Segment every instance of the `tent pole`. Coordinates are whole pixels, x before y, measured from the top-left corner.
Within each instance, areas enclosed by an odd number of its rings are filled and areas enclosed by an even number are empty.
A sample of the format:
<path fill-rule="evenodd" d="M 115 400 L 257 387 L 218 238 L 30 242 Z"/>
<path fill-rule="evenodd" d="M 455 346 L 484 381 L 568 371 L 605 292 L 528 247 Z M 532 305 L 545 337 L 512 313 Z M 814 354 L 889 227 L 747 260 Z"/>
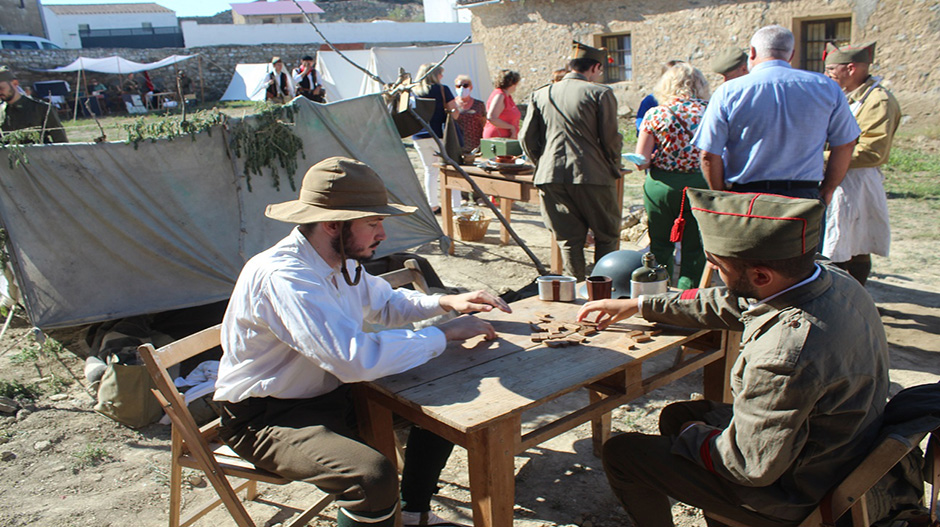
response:
<path fill-rule="evenodd" d="M 75 101 L 73 115 L 73 122 L 77 120 L 77 115 L 79 103 L 79 96 L 81 84 L 82 73 L 83 69 L 79 69 L 76 82 L 75 97 Z"/>
<path fill-rule="evenodd" d="M 205 102 L 204 89 L 203 68 L 202 65 L 202 57 L 200 53 L 198 56 L 198 64 L 200 80 L 200 102 L 203 103 Z"/>

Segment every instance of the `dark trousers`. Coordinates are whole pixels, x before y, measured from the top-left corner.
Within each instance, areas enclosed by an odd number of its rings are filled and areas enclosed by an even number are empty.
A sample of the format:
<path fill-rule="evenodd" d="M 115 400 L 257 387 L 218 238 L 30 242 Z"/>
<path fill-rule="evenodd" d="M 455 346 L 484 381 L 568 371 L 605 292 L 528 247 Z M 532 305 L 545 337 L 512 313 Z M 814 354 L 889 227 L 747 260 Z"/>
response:
<path fill-rule="evenodd" d="M 682 207 L 683 197 L 686 187 L 702 189 L 708 189 L 707 184 L 701 172 L 689 173 L 668 171 L 651 168 L 644 184 L 644 204 L 648 217 L 648 229 L 650 240 L 650 250 L 655 257 L 658 264 L 666 266 L 671 278 L 673 274 L 675 243 L 669 240 L 674 222 L 681 214 L 685 221 L 681 242 L 681 265 L 677 282 L 678 289 L 692 289 L 699 285 L 706 261 L 698 226 L 689 204 Z"/>
<path fill-rule="evenodd" d="M 617 193 L 615 185 L 553 184 L 539 185 L 542 219 L 555 235 L 562 254 L 565 274 L 575 277 L 580 281 L 585 279 L 586 264 L 584 250 L 588 228 L 593 231 L 595 240 L 594 263 L 607 254 L 619 249 L 622 203 L 617 203 Z"/>
<path fill-rule="evenodd" d="M 603 461 L 608 480 L 614 492 L 637 527 L 673 527 L 669 497 L 753 527 L 780 527 L 800 523 L 771 518 L 743 507 L 735 491 L 739 486 L 672 452 L 673 438 L 681 432 L 682 425 L 690 421 L 703 421 L 714 424 L 711 414 L 716 414 L 716 403 L 709 401 L 691 401 L 672 404 L 663 409 L 660 418 L 661 435 L 655 436 L 636 433 L 628 433 L 611 438 L 604 446 Z M 707 524 L 712 527 L 724 525 L 708 518 Z"/>
<path fill-rule="evenodd" d="M 354 407 L 348 386 L 343 386 L 330 393 L 310 399 L 250 398 L 238 403 L 223 403 L 220 437 L 240 456 L 259 467 L 291 480 L 309 482 L 328 493 L 337 495 L 337 504 L 347 510 L 359 513 L 377 513 L 391 510 L 398 502 L 398 475 L 394 464 L 383 455 L 362 442 L 359 437 Z M 419 427 L 413 427 L 408 439 L 401 485 L 402 511 L 421 512 L 430 510 L 430 500 L 436 491 L 440 474 L 453 448 L 453 444 Z"/>

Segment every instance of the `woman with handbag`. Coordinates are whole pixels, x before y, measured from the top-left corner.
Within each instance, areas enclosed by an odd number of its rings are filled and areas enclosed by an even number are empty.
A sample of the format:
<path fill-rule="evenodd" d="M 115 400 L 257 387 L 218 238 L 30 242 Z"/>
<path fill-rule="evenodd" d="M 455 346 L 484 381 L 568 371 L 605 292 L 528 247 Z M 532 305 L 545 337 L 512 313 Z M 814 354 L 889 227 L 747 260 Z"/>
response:
<path fill-rule="evenodd" d="M 700 168 L 699 151 L 691 142 L 694 134 L 699 125 L 709 97 L 708 82 L 699 70 L 684 62 L 678 62 L 665 71 L 652 92 L 660 104 L 650 109 L 644 117 L 640 127 L 636 152 L 644 157 L 645 162 L 637 165 L 640 170 L 648 170 L 644 186 L 644 203 L 648 216 L 650 249 L 659 264 L 665 264 L 672 277 L 675 245 L 671 238 L 672 227 L 680 215 L 686 224 L 681 240 L 681 261 L 677 287 L 682 290 L 697 287 L 704 269 L 705 257 L 697 224 L 688 206 L 683 207 L 684 188 L 689 187 L 707 189 L 708 187 Z"/>
<path fill-rule="evenodd" d="M 517 139 L 518 135 L 519 125 L 521 118 L 521 113 L 514 101 L 512 95 L 516 90 L 521 79 L 520 73 L 514 71 L 503 69 L 494 78 L 494 90 L 489 97 L 486 105 L 487 111 L 487 121 L 483 131 L 483 138 L 495 138 L 500 137 Z"/>
<path fill-rule="evenodd" d="M 448 115 L 456 110 L 454 96 L 448 87 L 444 86 L 441 82 L 444 70 L 440 67 L 435 68 L 433 64 L 423 64 L 417 72 L 416 79 L 422 79 L 414 93 L 417 97 L 435 99 L 435 105 L 434 112 L 429 122 L 431 128 L 438 139 L 446 138 L 444 131 Z M 422 130 L 412 136 L 415 148 L 422 162 L 424 169 L 424 181 L 428 202 L 435 214 L 440 214 L 439 167 L 434 164 L 443 162 L 442 158 L 438 156 L 439 150 L 437 143 L 427 130 Z M 452 195 L 452 206 L 460 206 L 460 193 L 455 191 Z"/>

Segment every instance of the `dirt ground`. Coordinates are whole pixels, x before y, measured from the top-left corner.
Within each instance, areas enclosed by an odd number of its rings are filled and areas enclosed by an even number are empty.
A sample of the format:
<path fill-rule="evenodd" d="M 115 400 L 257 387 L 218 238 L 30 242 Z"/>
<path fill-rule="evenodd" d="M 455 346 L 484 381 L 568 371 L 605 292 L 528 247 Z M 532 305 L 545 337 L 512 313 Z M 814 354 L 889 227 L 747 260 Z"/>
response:
<path fill-rule="evenodd" d="M 92 399 L 85 391 L 81 361 L 66 351 L 47 349 L 40 353 L 30 326 L 17 318 L 0 343 L 0 380 L 39 384 L 45 393 L 14 416 L 0 416 L 0 452 L 6 453 L 0 463 L 0 526 L 161 526 L 167 523 L 168 505 L 169 428 L 155 424 L 138 431 L 129 430 L 91 411 Z M 891 349 L 891 394 L 907 386 L 936 381 L 940 375 L 940 293 L 940 229 L 937 222 L 923 220 L 937 216 L 937 201 L 896 197 L 890 201 L 894 237 L 891 258 L 876 258 L 868 289 L 882 313 Z M 515 527 L 578 525 L 584 527 L 626 526 L 630 522 L 609 491 L 599 460 L 592 455 L 589 426 L 582 426 L 517 456 Z M 446 284 L 469 289 L 484 288 L 499 292 L 524 286 L 536 277 L 534 266 L 516 245 L 501 246 L 495 221 L 482 242 L 456 242 L 456 256 L 444 256 L 435 243 L 416 251 L 430 260 Z M 701 375 L 693 375 L 612 412 L 615 431 L 655 431 L 659 410 L 669 402 L 686 399 L 701 390 Z M 441 491 L 433 506 L 440 516 L 470 523 L 468 479 L 465 452 L 458 447 L 446 468 Z M 512 225 L 547 267 L 549 240 L 535 206 L 515 204 Z M 303 505 L 319 494 L 309 486 L 297 483 L 284 487 L 264 487 L 263 499 Z M 194 472 L 186 471 L 189 490 L 184 493 L 184 512 L 215 495 Z M 281 514 L 268 503 L 252 503 L 247 507 L 259 525 L 272 526 L 287 520 L 292 512 Z M 587 396 L 576 394 L 547 407 L 549 414 L 526 416 L 527 427 L 568 411 Z M 705 525 L 696 509 L 677 504 L 673 512 L 680 526 Z M 640 177 L 627 175 L 625 206 L 640 204 Z M 232 525 L 223 508 L 203 519 L 199 525 Z M 330 507 L 315 525 L 331 525 L 336 510 Z"/>

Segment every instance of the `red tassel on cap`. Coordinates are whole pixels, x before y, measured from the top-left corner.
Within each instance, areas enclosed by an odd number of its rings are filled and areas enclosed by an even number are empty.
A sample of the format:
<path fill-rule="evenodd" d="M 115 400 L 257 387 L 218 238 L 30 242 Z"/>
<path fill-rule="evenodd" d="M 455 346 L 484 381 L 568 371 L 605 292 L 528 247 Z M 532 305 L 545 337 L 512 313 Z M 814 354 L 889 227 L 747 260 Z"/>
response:
<path fill-rule="evenodd" d="M 686 192 L 688 187 L 683 188 L 682 200 L 680 206 L 680 212 L 679 217 L 676 218 L 670 233 L 670 242 L 681 242 L 686 222 L 684 218 L 684 209 L 686 201 Z"/>

